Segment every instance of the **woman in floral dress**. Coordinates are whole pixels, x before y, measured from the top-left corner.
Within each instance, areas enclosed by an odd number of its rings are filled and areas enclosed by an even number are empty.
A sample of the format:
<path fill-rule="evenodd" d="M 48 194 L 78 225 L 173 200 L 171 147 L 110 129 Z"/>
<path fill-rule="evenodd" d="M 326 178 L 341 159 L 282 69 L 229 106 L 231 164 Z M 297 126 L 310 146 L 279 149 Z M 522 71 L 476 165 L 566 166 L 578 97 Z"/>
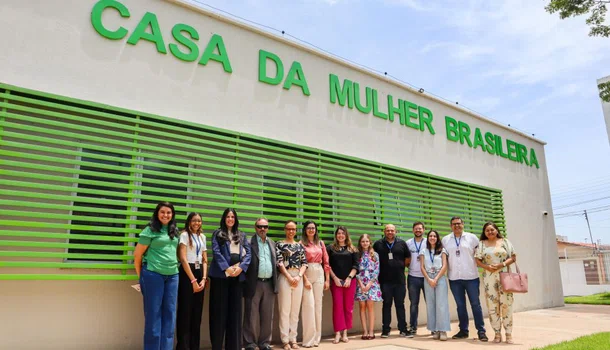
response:
<path fill-rule="evenodd" d="M 358 244 L 358 250 L 360 254 L 358 273 L 356 277 L 357 281 L 357 285 L 356 298 L 359 302 L 360 310 L 360 317 L 363 330 L 363 334 L 361 338 L 364 340 L 375 338 L 374 329 L 375 316 L 374 311 L 374 302 L 382 301 L 382 296 L 379 283 L 377 279 L 379 274 L 379 256 L 373 249 L 369 236 L 365 234 L 360 237 Z M 368 326 L 367 323 L 367 312 L 368 314 Z"/>
<path fill-rule="evenodd" d="M 502 290 L 500 279 L 500 271 L 517 260 L 512 244 L 505 238 L 503 238 L 497 226 L 491 222 L 484 223 L 479 245 L 475 253 L 476 262 L 478 266 L 484 269 L 482 276 L 490 322 L 495 332 L 494 342 L 498 343 L 502 341 L 501 329 L 504 325 L 506 343 L 513 344 L 512 335 L 513 319 L 512 315 L 513 293 L 507 293 Z"/>

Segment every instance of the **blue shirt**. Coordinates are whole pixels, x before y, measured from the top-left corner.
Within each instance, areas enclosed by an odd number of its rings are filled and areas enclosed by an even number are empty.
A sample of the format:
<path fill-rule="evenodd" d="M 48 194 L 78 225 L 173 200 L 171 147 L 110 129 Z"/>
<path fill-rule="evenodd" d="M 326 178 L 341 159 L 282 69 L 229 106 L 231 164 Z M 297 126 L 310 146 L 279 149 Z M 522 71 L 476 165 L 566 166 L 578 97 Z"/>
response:
<path fill-rule="evenodd" d="M 263 242 L 259 235 L 256 235 L 259 249 L 259 261 L 258 278 L 271 278 L 273 273 L 272 268 L 273 268 L 271 258 L 271 254 L 269 244 L 267 241 L 270 238 L 266 238 L 265 242 Z"/>

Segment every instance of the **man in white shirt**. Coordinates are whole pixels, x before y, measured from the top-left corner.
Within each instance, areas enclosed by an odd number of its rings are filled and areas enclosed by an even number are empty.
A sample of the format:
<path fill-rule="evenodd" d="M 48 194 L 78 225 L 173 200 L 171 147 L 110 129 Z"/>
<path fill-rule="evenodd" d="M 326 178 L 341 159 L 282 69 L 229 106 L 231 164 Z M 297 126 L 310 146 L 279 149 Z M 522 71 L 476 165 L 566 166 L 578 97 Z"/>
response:
<path fill-rule="evenodd" d="M 454 339 L 461 339 L 468 338 L 469 334 L 468 325 L 469 323 L 466 302 L 466 294 L 470 303 L 476 329 L 477 329 L 479 340 L 486 342 L 488 340 L 484 326 L 484 322 L 480 300 L 480 283 L 479 276 L 474 254 L 479 242 L 478 238 L 473 234 L 468 232 L 464 232 L 464 223 L 462 219 L 456 216 L 451 219 L 451 225 L 452 233 L 446 236 L 442 240 L 443 247 L 448 251 L 448 276 L 450 283 L 450 288 L 457 305 L 457 310 L 459 322 L 459 332 L 452 337 Z"/>
<path fill-rule="evenodd" d="M 425 226 L 422 222 L 415 222 L 412 226 L 414 237 L 406 241 L 406 243 L 411 254 L 407 283 L 408 294 L 410 302 L 410 325 L 409 333 L 415 335 L 417 331 L 418 321 L 418 312 L 420 299 L 420 295 L 424 292 L 424 277 L 421 271 L 419 257 L 420 251 L 426 248 L 426 241 L 423 235 L 424 234 Z"/>

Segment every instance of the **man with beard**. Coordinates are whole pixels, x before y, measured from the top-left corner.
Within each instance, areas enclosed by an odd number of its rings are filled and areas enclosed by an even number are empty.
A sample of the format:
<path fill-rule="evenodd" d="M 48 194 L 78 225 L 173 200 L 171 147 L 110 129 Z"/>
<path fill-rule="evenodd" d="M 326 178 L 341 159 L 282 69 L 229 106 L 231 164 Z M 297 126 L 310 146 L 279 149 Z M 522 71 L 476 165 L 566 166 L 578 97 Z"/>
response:
<path fill-rule="evenodd" d="M 412 227 L 414 236 L 406 242 L 408 248 L 411 254 L 411 258 L 409 264 L 409 270 L 407 280 L 407 286 L 410 303 L 410 326 L 409 333 L 415 335 L 417 331 L 418 321 L 418 315 L 420 296 L 424 291 L 424 277 L 421 271 L 419 256 L 420 251 L 426 248 L 425 240 L 423 236 L 425 228 L 425 225 L 421 222 L 415 222 Z"/>

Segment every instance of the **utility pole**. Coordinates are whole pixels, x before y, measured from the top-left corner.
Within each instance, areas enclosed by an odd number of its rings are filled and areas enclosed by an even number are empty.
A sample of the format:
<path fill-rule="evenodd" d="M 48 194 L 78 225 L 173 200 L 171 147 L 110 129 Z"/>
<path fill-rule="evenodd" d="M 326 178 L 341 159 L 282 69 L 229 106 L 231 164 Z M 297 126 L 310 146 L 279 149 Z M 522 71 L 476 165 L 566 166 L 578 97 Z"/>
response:
<path fill-rule="evenodd" d="M 597 246 L 594 240 L 593 240 L 590 226 L 588 217 L 587 212 L 588 211 L 584 210 L 584 215 L 587 222 L 589 232 L 592 244 L 594 245 L 594 252 L 597 251 Z"/>

